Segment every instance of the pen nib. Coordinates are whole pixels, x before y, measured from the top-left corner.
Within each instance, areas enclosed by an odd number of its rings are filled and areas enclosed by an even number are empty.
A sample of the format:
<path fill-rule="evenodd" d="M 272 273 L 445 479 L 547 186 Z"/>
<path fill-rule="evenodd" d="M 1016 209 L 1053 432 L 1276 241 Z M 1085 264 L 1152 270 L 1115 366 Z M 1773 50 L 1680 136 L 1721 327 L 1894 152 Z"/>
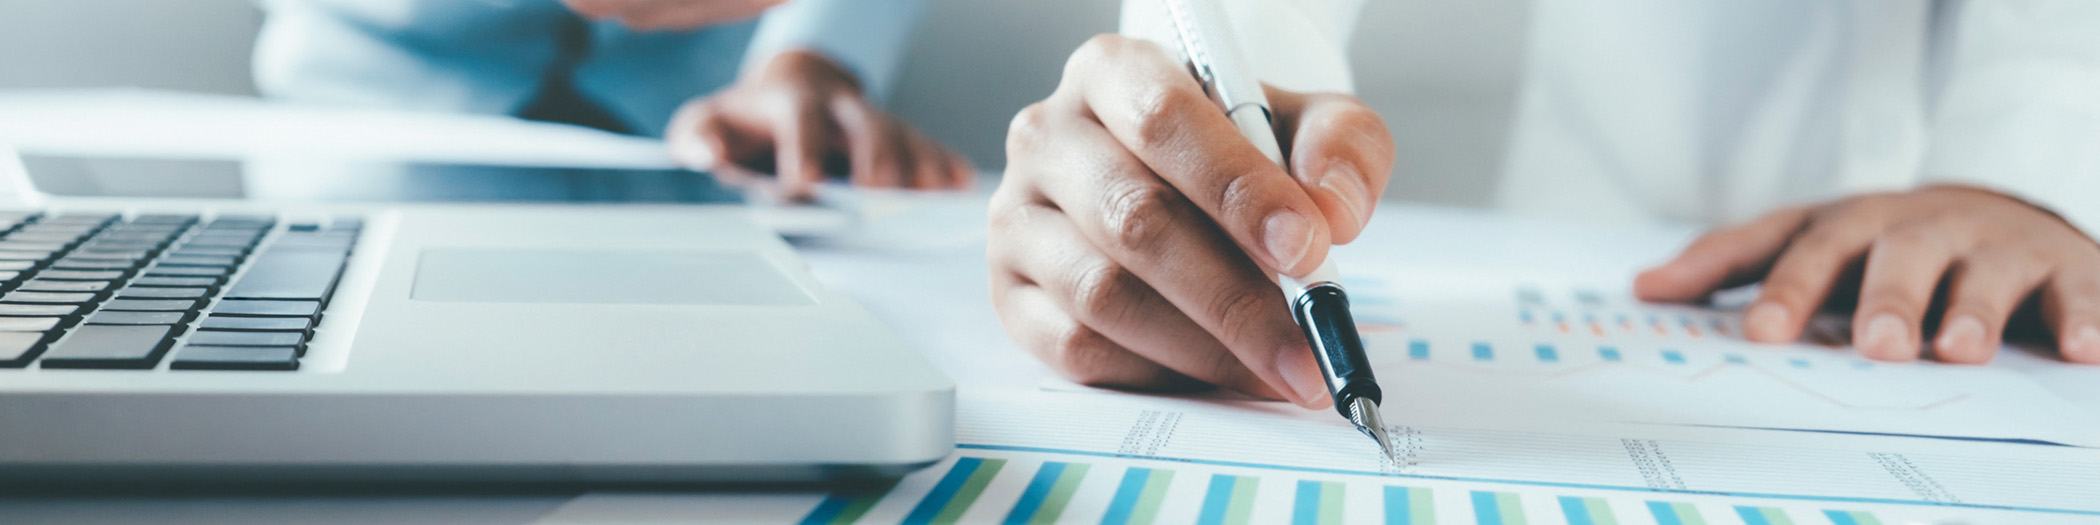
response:
<path fill-rule="evenodd" d="M 1394 461 L 1394 452 L 1386 429 L 1379 414 L 1377 405 L 1372 401 L 1366 398 L 1359 397 L 1352 400 L 1350 406 L 1350 418 L 1359 430 L 1376 441 L 1381 451 L 1388 461 Z"/>

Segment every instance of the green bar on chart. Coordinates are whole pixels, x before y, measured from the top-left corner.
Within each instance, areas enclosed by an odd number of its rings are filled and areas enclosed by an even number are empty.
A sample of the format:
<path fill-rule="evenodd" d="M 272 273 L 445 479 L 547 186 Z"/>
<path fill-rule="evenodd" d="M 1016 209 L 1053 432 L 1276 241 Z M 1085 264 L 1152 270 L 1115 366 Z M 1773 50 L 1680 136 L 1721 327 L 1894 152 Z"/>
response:
<path fill-rule="evenodd" d="M 841 525 L 852 524 L 862 517 L 894 487 L 894 482 L 882 485 L 835 492 L 830 495 L 798 523 L 805 525 Z"/>
<path fill-rule="evenodd" d="M 1003 523 L 1013 525 L 1052 523 L 1056 521 L 1089 468 L 1089 464 L 1057 462 L 1044 462 Z"/>
<path fill-rule="evenodd" d="M 1833 525 L 1881 525 L 1881 522 L 1870 513 L 1861 511 L 1824 510 L 1825 515 L 1832 521 Z"/>
<path fill-rule="evenodd" d="M 1292 520 L 1294 525 L 1338 525 L 1343 522 L 1343 485 L 1338 482 L 1323 482 L 1308 480 L 1300 480 L 1297 487 Z"/>
<path fill-rule="evenodd" d="M 1649 501 L 1645 504 L 1657 521 L 1658 525 L 1706 525 L 1706 523 L 1693 504 L 1682 502 L 1671 502 Z"/>
<path fill-rule="evenodd" d="M 1735 509 L 1739 517 L 1743 519 L 1746 525 L 1793 525 L 1793 521 L 1779 508 L 1769 507 L 1736 506 Z"/>
<path fill-rule="evenodd" d="M 1251 476 L 1237 476 L 1222 474 L 1214 474 L 1211 479 L 1197 521 L 1198 525 L 1245 525 L 1249 523 L 1255 492 L 1259 479 Z"/>
<path fill-rule="evenodd" d="M 1425 488 L 1394 486 L 1385 486 L 1384 491 L 1385 522 L 1389 525 L 1435 525 L 1434 508 L 1430 490 Z"/>
<path fill-rule="evenodd" d="M 1480 525 L 1525 525 L 1527 521 L 1523 513 L 1518 497 L 1515 493 L 1480 491 L 1472 491 L 1471 496 L 1476 522 Z"/>
<path fill-rule="evenodd" d="M 1585 498 L 1570 496 L 1562 496 L 1558 498 L 1564 515 L 1570 525 L 1617 525 L 1615 517 L 1612 513 L 1607 502 L 1600 498 Z"/>
<path fill-rule="evenodd" d="M 959 459 L 903 521 L 910 524 L 953 524 L 970 507 L 1007 461 L 1003 459 L 985 459 L 969 457 Z"/>

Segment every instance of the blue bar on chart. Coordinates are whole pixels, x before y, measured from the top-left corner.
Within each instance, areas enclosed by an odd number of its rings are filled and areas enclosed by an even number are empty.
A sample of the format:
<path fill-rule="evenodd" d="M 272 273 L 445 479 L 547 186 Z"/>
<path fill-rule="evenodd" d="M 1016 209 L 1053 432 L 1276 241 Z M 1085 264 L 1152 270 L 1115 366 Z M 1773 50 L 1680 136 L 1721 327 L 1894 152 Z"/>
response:
<path fill-rule="evenodd" d="M 1526 325 L 1530 325 L 1535 323 L 1535 318 L 1532 312 L 1527 309 L 1521 309 L 1519 312 L 1519 318 L 1522 323 Z"/>
<path fill-rule="evenodd" d="M 1600 358 L 1606 361 L 1617 362 L 1622 361 L 1622 355 L 1619 349 L 1615 347 L 1605 346 L 1598 349 Z"/>
<path fill-rule="evenodd" d="M 1157 514 L 1175 472 L 1166 470 L 1132 467 L 1125 472 L 1102 520 L 1102 525 L 1150 525 Z"/>
<path fill-rule="evenodd" d="M 1734 364 L 1747 364 L 1747 361 L 1745 357 L 1739 354 L 1728 354 L 1723 357 L 1727 363 Z"/>
<path fill-rule="evenodd" d="M 1694 505 L 1684 502 L 1673 502 L 1647 501 L 1646 505 L 1650 512 L 1655 518 L 1659 525 L 1706 525 L 1705 521 Z"/>
<path fill-rule="evenodd" d="M 1661 354 L 1665 362 L 1671 364 L 1685 364 L 1686 360 L 1684 356 L 1680 351 L 1674 350 L 1663 350 Z"/>
<path fill-rule="evenodd" d="M 1088 463 L 1044 462 L 1003 522 L 1007 525 L 1054 523 L 1061 514 L 1089 468 Z"/>
<path fill-rule="evenodd" d="M 1427 360 L 1430 356 L 1430 349 L 1429 344 L 1426 340 L 1418 339 L 1409 341 L 1408 352 L 1410 359 L 1417 360 Z"/>
<path fill-rule="evenodd" d="M 1555 363 L 1559 362 L 1558 352 L 1553 346 L 1545 344 L 1540 344 L 1535 346 L 1535 353 L 1539 361 L 1545 363 Z"/>
<path fill-rule="evenodd" d="M 1769 507 L 1736 506 L 1735 509 L 1739 517 L 1744 520 L 1745 525 L 1793 525 L 1793 521 L 1779 508 Z"/>
<path fill-rule="evenodd" d="M 1476 523 L 1480 525 L 1525 525 L 1527 521 L 1522 511 L 1517 494 L 1505 492 L 1473 491 L 1471 497 Z"/>
<path fill-rule="evenodd" d="M 944 524 L 955 523 L 974 502 L 1005 463 L 1005 459 L 984 459 L 972 457 L 962 457 L 948 471 L 902 521 L 908 524 Z"/>
<path fill-rule="evenodd" d="M 844 525 L 854 523 L 863 516 L 895 486 L 894 482 L 882 485 L 839 491 L 831 494 L 799 522 L 804 525 Z"/>
<path fill-rule="evenodd" d="M 1344 491 L 1343 484 L 1338 482 L 1323 482 L 1308 480 L 1302 480 L 1297 483 L 1293 509 L 1293 525 L 1338 525 L 1344 522 Z"/>
<path fill-rule="evenodd" d="M 1493 360 L 1493 348 L 1487 342 L 1476 342 L 1471 345 L 1472 358 L 1477 361 L 1486 361 Z"/>
<path fill-rule="evenodd" d="M 1223 474 L 1214 474 L 1210 481 L 1197 521 L 1198 525 L 1247 525 L 1250 521 L 1255 492 L 1259 479 L 1251 476 L 1238 476 Z"/>
<path fill-rule="evenodd" d="M 1880 521 L 1870 513 L 1862 511 L 1825 510 L 1824 514 L 1832 521 L 1833 525 L 1882 525 Z"/>
<path fill-rule="evenodd" d="M 1586 498 L 1570 496 L 1560 496 L 1558 500 L 1563 511 L 1563 515 L 1570 525 L 1617 525 L 1616 519 L 1607 502 L 1600 498 Z"/>
<path fill-rule="evenodd" d="M 1810 368 L 1810 363 L 1808 360 L 1800 358 L 1790 358 L 1788 362 L 1792 367 L 1802 369 Z"/>
<path fill-rule="evenodd" d="M 1434 507 L 1430 489 L 1398 486 L 1386 486 L 1383 491 L 1385 518 L 1385 523 L 1389 525 L 1434 525 L 1435 521 Z"/>

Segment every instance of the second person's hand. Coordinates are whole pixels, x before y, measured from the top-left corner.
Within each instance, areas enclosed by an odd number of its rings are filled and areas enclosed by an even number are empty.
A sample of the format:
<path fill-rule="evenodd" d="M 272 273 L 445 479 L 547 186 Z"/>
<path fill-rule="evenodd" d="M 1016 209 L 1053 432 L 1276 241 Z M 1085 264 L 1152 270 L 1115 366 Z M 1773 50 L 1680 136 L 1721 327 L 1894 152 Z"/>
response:
<path fill-rule="evenodd" d="M 1325 259 L 1330 244 L 1352 241 L 1367 223 L 1393 163 L 1393 144 L 1378 115 L 1353 96 L 1268 90 L 1275 127 L 1291 168 L 1288 174 L 1245 140 L 1184 66 L 1156 43 L 1104 34 L 1087 42 L 1070 58 L 1058 89 L 1047 99 L 1020 111 L 1008 133 L 1008 171 L 992 200 L 989 258 L 993 301 L 1006 329 L 1020 344 L 1068 378 L 1090 385 L 1142 389 L 1183 389 L 1208 384 L 1316 408 L 1330 403 L 1323 380 L 1273 275 L 1303 276 Z"/>
<path fill-rule="evenodd" d="M 783 197 L 811 198 L 827 172 L 846 171 L 855 187 L 939 189 L 967 188 L 974 182 L 975 170 L 968 160 L 868 102 L 852 75 L 822 55 L 806 51 L 788 51 L 718 92 L 691 100 L 678 110 L 666 131 L 666 141 L 673 157 L 692 167 L 710 171 L 731 183 L 754 183 L 766 180 L 765 173 L 775 174 Z M 707 159 L 708 165 L 691 159 Z"/>

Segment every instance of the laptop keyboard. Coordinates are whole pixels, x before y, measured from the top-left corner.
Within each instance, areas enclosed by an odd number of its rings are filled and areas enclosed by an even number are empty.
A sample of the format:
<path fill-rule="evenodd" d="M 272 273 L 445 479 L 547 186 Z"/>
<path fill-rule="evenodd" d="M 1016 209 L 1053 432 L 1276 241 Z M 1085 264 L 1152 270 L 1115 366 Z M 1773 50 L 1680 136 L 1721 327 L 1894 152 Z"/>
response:
<path fill-rule="evenodd" d="M 279 225 L 275 217 L 264 215 L 219 215 L 206 221 L 198 215 L 152 214 L 0 212 L 0 347 L 0 367 L 56 369 L 156 369 L 165 360 L 170 370 L 296 370 L 361 230 L 363 220 L 353 217 Z"/>

